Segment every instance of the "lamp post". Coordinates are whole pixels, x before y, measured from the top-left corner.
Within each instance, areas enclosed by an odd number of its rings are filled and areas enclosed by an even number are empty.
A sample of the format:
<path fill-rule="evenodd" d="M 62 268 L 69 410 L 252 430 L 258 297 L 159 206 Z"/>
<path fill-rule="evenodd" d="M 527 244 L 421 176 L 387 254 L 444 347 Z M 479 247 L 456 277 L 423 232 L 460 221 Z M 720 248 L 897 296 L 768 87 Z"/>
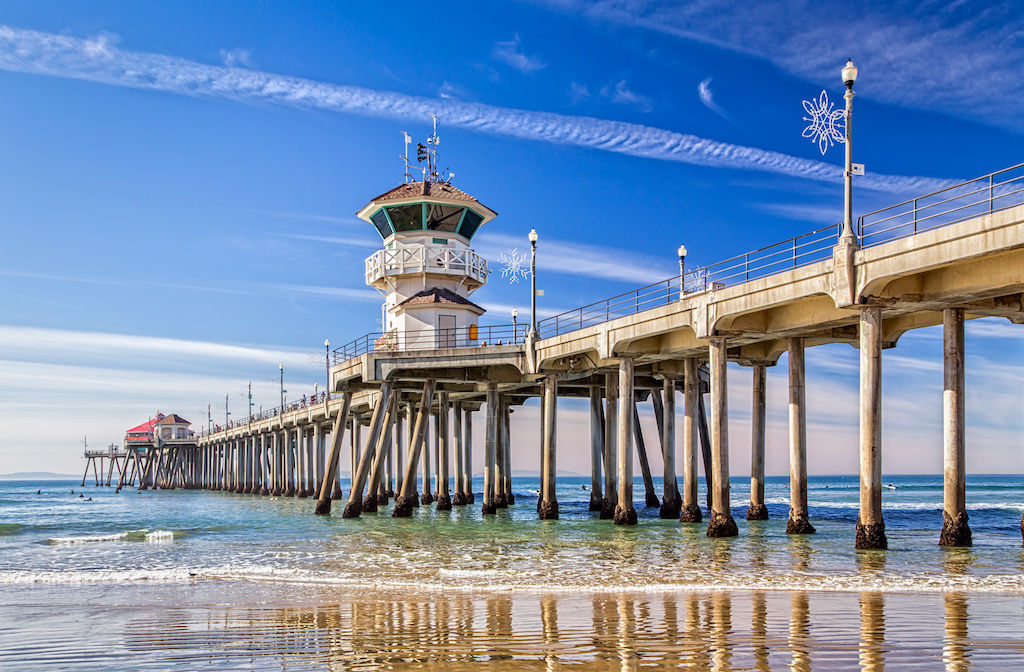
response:
<path fill-rule="evenodd" d="M 212 405 L 208 401 L 208 426 L 207 435 L 212 434 Z"/>
<path fill-rule="evenodd" d="M 325 399 L 329 400 L 330 398 L 330 357 L 330 343 L 329 339 L 325 339 L 324 343 L 325 351 L 326 381 L 327 381 L 326 388 Z"/>
<path fill-rule="evenodd" d="M 513 324 L 513 332 L 512 343 L 515 344 L 517 339 L 517 322 L 518 312 L 517 308 L 513 307 L 511 313 Z"/>
<path fill-rule="evenodd" d="M 680 245 L 678 249 L 680 282 L 680 297 L 685 293 L 685 281 L 684 277 L 685 271 L 685 258 L 687 253 L 687 249 L 685 245 Z"/>
<path fill-rule="evenodd" d="M 529 239 L 531 246 L 531 328 L 529 336 L 535 339 L 538 335 L 537 329 L 536 302 L 537 291 L 536 286 L 536 244 L 538 239 L 538 235 L 535 229 L 531 228 L 529 235 Z"/>
<path fill-rule="evenodd" d="M 227 429 L 229 424 L 229 416 L 230 414 L 228 406 L 229 402 L 229 394 L 225 394 L 225 429 Z"/>
<path fill-rule="evenodd" d="M 252 397 L 252 386 L 251 381 L 248 381 L 248 409 L 249 425 L 252 421 L 252 410 L 253 406 Z"/>
<path fill-rule="evenodd" d="M 856 80 L 858 71 L 850 59 L 842 69 L 842 79 L 846 87 L 845 102 L 845 179 L 844 187 L 845 195 L 844 201 L 845 211 L 841 240 L 848 242 L 856 242 L 856 237 L 853 229 L 852 216 L 852 103 L 854 95 L 853 86 Z"/>
<path fill-rule="evenodd" d="M 279 366 L 280 374 L 280 407 L 282 415 L 284 411 L 284 398 L 285 391 L 283 385 L 283 376 L 284 366 L 282 362 Z"/>

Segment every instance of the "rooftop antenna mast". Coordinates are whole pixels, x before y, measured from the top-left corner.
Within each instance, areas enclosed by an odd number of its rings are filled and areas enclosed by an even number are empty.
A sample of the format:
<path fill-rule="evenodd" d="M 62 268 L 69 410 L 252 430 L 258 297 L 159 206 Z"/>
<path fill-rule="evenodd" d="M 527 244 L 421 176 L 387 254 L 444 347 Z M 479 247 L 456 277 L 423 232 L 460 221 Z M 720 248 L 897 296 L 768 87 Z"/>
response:
<path fill-rule="evenodd" d="M 428 140 L 428 144 L 431 148 L 428 162 L 431 181 L 436 182 L 440 181 L 439 178 L 437 158 L 439 139 L 437 132 L 437 115 L 431 114 L 433 122 L 433 130 L 432 134 Z"/>
<path fill-rule="evenodd" d="M 413 138 L 406 132 L 402 131 L 404 139 L 404 157 L 402 157 L 404 162 L 405 170 L 403 177 L 405 184 L 413 181 L 411 172 L 411 168 L 409 164 L 409 159 L 408 150 Z"/>

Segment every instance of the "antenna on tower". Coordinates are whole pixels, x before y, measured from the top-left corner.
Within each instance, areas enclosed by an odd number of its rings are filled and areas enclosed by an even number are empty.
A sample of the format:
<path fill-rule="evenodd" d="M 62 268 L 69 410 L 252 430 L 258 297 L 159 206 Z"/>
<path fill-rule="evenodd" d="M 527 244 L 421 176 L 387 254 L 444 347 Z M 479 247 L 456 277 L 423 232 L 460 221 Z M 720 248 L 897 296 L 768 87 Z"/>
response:
<path fill-rule="evenodd" d="M 438 161 L 438 147 L 440 143 L 440 139 L 437 133 L 437 124 L 438 118 L 432 113 L 433 127 L 432 135 L 427 138 L 426 144 L 416 142 L 416 159 L 418 163 L 427 163 L 419 168 L 423 175 L 423 181 L 442 182 Z M 411 141 L 408 134 L 404 134 L 406 139 L 406 153 L 407 181 L 411 181 L 410 168 L 407 157 L 408 145 Z M 451 180 L 454 174 L 449 172 L 447 181 Z"/>
<path fill-rule="evenodd" d="M 403 158 L 405 170 L 403 178 L 406 183 L 413 181 L 409 162 L 408 150 L 412 140 L 411 136 L 407 132 L 402 131 L 404 138 L 404 157 L 399 158 Z"/>

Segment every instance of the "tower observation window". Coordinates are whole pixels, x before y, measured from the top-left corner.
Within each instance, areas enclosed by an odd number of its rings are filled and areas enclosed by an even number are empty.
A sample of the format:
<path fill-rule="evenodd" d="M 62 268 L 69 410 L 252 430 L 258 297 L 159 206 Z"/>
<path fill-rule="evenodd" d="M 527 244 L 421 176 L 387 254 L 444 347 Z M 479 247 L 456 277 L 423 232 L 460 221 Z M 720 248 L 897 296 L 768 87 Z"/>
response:
<path fill-rule="evenodd" d="M 382 208 L 376 212 L 370 219 L 380 234 L 385 239 L 392 234 L 392 230 L 385 213 Z"/>
<path fill-rule="evenodd" d="M 413 205 L 396 206 L 387 208 L 388 214 L 394 226 L 396 232 L 422 230 L 422 208 L 421 204 L 411 204 Z"/>
<path fill-rule="evenodd" d="M 427 228 L 431 230 L 450 232 L 455 232 L 463 212 L 463 208 L 451 206 L 434 204 L 427 203 L 425 206 L 427 217 Z"/>
<path fill-rule="evenodd" d="M 480 225 L 483 218 L 478 214 L 471 210 L 467 209 L 460 228 L 459 232 L 463 237 L 468 239 L 472 237 Z"/>

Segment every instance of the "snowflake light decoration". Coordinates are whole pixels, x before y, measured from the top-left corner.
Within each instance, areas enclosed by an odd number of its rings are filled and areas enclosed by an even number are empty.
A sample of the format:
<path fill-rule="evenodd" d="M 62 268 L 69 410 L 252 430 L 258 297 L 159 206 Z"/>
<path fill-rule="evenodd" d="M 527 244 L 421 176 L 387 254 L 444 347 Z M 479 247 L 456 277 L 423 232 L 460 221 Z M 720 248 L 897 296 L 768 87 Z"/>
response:
<path fill-rule="evenodd" d="M 529 275 L 529 255 L 525 253 L 519 253 L 517 249 L 513 248 L 510 252 L 500 254 L 498 260 L 503 266 L 501 272 L 501 276 L 509 281 L 510 284 L 516 284 L 521 280 L 525 280 Z"/>
<path fill-rule="evenodd" d="M 845 109 L 834 109 L 834 104 L 829 99 L 826 93 L 823 89 L 819 97 L 803 101 L 803 106 L 808 115 L 802 118 L 810 124 L 803 130 L 802 137 L 811 139 L 812 143 L 816 141 L 823 156 L 831 146 L 837 143 L 841 144 L 845 142 Z"/>

